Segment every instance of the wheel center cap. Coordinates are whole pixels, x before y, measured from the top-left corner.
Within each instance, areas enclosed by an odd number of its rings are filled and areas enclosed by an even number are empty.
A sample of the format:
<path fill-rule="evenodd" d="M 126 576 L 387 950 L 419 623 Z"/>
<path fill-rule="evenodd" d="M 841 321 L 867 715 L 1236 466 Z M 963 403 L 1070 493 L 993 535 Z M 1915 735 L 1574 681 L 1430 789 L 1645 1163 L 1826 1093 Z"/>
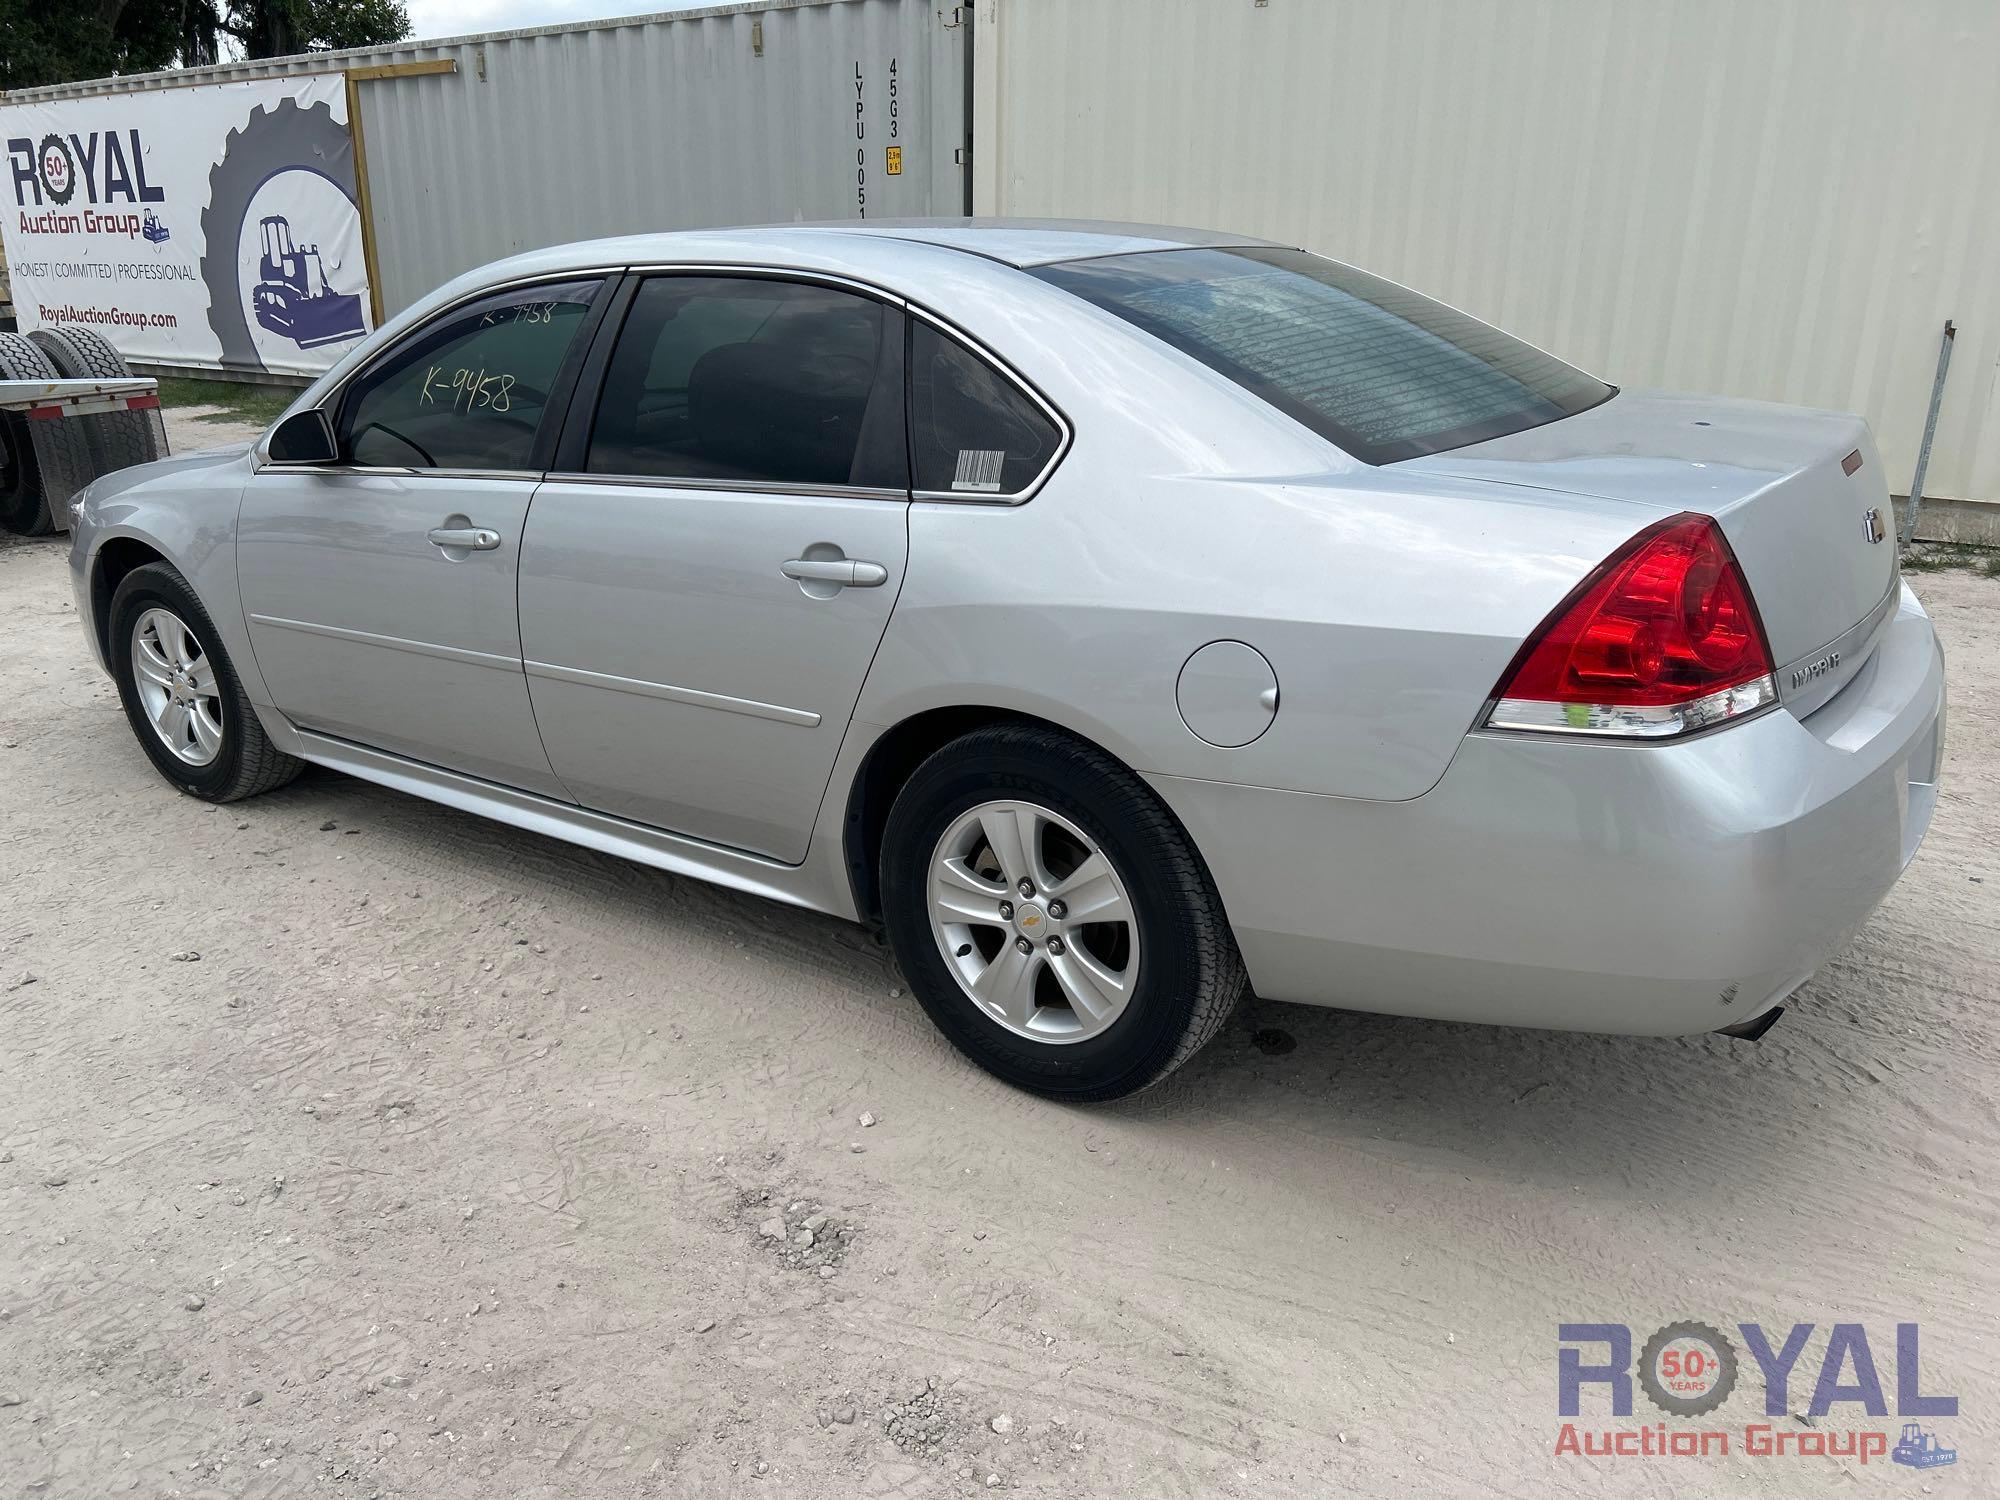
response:
<path fill-rule="evenodd" d="M 1050 921 L 1046 909 L 1040 902 L 1026 901 L 1016 904 L 1014 920 L 1017 931 L 1024 937 L 1035 939 L 1045 936 L 1050 926 Z"/>

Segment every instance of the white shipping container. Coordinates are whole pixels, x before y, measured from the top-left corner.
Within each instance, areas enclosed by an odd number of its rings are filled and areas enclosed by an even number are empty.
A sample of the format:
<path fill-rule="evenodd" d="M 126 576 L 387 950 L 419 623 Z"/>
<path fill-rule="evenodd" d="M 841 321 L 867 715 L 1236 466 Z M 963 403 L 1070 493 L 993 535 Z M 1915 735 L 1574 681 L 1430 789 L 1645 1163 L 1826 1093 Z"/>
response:
<path fill-rule="evenodd" d="M 464 269 L 515 251 L 597 235 L 777 221 L 965 213 L 966 78 L 964 29 L 944 26 L 931 0 L 795 0 L 500 37 L 448 48 L 460 65 L 455 75 L 385 80 L 364 89 L 361 99 L 385 290 L 395 308 Z"/>
<path fill-rule="evenodd" d="M 1681 0 L 1667 5 L 1581 0 L 979 0 L 974 70 L 975 206 L 980 213 L 1143 219 L 1264 234 L 1354 263 L 1466 308 L 1618 384 L 1696 390 L 1859 411 L 1870 419 L 1896 492 L 1910 484 L 1946 318 L 1959 329 L 1926 484 L 1927 494 L 2000 500 L 2000 21 L 1994 0 Z"/>
<path fill-rule="evenodd" d="M 540 244 L 626 231 L 787 220 L 981 213 L 1150 220 L 1257 232 L 1353 262 L 1460 305 L 1621 384 L 1700 390 L 1861 411 L 1874 426 L 1894 490 L 1908 487 L 1946 318 L 1959 329 L 1926 484 L 1928 494 L 2000 500 L 2000 262 L 1988 251 L 2000 241 L 2000 5 L 1990 0 L 1687 0 L 1668 6 L 1583 0 L 976 0 L 766 0 L 694 11 L 17 91 L 9 103 L 257 78 L 345 73 L 361 126 L 375 287 L 388 314 L 466 267 Z"/>
<path fill-rule="evenodd" d="M 967 211 L 967 29 L 964 15 L 926 0 L 765 0 L 741 4 L 375 49 L 298 56 L 15 91 L 9 104 L 264 78 L 346 74 L 353 79 L 381 312 L 387 316 L 465 269 L 517 251 L 606 234 L 778 221 L 961 214 Z M 449 72 L 397 73 L 411 64 L 444 64 Z"/>

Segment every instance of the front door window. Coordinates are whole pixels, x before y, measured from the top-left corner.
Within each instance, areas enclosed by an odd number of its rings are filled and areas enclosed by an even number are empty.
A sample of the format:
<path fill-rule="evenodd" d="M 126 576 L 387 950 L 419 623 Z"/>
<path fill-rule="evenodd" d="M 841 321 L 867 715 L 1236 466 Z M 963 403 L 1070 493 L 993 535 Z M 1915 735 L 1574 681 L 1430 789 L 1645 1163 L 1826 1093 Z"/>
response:
<path fill-rule="evenodd" d="M 342 460 L 362 466 L 517 471 L 537 469 L 550 398 L 600 283 L 593 280 L 537 285 L 498 293 L 442 315 L 416 337 L 401 344 L 347 387 L 336 428 Z"/>

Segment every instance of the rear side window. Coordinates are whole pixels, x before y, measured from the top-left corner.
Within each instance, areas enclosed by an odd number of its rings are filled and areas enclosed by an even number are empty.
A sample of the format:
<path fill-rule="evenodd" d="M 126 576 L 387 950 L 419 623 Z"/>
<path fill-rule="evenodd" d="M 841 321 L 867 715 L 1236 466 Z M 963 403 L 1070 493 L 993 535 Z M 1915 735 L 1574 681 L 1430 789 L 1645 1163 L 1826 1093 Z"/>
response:
<path fill-rule="evenodd" d="M 1384 464 L 1471 444 L 1570 416 L 1608 399 L 1615 389 L 1490 325 L 1365 272 L 1295 250 L 1250 248 L 1159 251 L 1050 265 L 1034 273 L 1140 327 L 1253 392 L 1365 463 Z"/>
<path fill-rule="evenodd" d="M 586 460 L 590 472 L 656 478 L 827 487 L 908 489 L 903 406 L 903 315 L 898 309 L 837 288 L 764 278 L 664 276 L 648 280 L 638 291 L 608 366 Z"/>
<path fill-rule="evenodd" d="M 355 379 L 343 400 L 338 435 L 345 460 L 371 466 L 527 471 L 561 368 L 601 283 L 583 281 L 512 289 L 448 312 Z"/>
<path fill-rule="evenodd" d="M 1026 490 L 1055 457 L 1062 440 L 1058 425 L 1011 380 L 963 344 L 922 321 L 912 321 L 910 386 L 911 436 L 916 490 L 935 493 L 1009 495 Z"/>

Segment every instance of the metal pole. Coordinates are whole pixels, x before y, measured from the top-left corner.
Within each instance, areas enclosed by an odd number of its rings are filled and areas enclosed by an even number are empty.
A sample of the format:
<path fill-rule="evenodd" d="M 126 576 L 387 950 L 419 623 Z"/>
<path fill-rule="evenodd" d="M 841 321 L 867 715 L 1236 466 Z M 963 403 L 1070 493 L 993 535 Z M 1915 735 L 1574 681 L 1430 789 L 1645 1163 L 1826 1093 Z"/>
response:
<path fill-rule="evenodd" d="M 976 17 L 972 0 L 967 0 L 962 12 L 965 39 L 963 64 L 964 114 L 962 137 L 962 212 L 968 218 L 975 214 L 975 194 L 973 170 L 973 155 L 976 145 L 974 131 Z"/>
<path fill-rule="evenodd" d="M 1928 462 L 1956 332 L 1953 322 L 1947 319 L 1944 325 L 1932 391 L 1915 470 L 1908 496 L 1905 521 L 1901 541 L 1906 544 L 1914 540 Z"/>

